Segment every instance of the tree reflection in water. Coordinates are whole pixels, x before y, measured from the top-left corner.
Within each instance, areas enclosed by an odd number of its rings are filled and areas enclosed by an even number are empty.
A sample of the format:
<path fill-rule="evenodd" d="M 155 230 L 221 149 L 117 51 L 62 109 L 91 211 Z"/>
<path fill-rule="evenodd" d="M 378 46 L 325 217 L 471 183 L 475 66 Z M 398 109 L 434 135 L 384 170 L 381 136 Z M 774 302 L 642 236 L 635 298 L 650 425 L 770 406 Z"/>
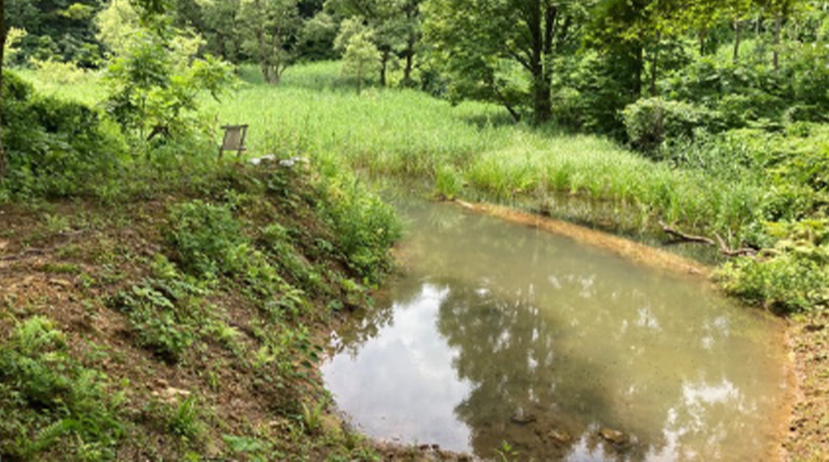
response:
<path fill-rule="evenodd" d="M 511 443 L 525 460 L 753 460 L 765 458 L 777 426 L 773 417 L 779 407 L 784 379 L 780 347 L 772 342 L 774 329 L 761 315 L 731 306 L 701 285 L 652 272 L 555 237 L 481 217 L 459 214 L 453 209 L 453 226 L 434 227 L 435 216 L 446 212 L 433 208 L 420 211 L 425 230 L 415 232 L 406 246 L 414 263 L 408 275 L 393 286 L 389 302 L 377 310 L 381 320 L 369 319 L 351 344 L 352 361 L 345 376 L 360 383 L 348 389 L 373 396 L 398 392 L 409 402 L 408 435 L 435 435 L 435 428 L 468 427 L 466 446 L 480 456 L 490 457 L 503 440 Z M 381 368 L 400 367 L 402 355 L 422 359 L 415 366 L 420 372 L 399 372 L 374 381 Z M 434 310 L 436 329 L 414 328 L 413 313 Z M 611 444 L 599 435 L 602 428 L 623 432 L 624 444 Z M 424 402 L 417 403 L 420 389 L 445 387 L 468 390 L 463 395 L 423 391 Z M 417 415 L 441 404 L 453 407 L 453 416 Z M 428 372 L 441 362 L 451 364 L 455 377 Z M 361 412 L 339 403 L 359 421 Z M 370 406 L 395 406 L 376 398 Z M 371 364 L 361 365 L 360 354 L 371 356 Z M 338 398 L 350 399 L 338 392 L 336 383 L 329 383 Z M 429 347 L 437 340 L 445 343 L 445 348 Z M 410 325 L 393 325 L 398 316 Z M 369 326 L 380 326 L 374 338 Z M 395 336 L 409 340 L 396 343 Z M 419 420 L 425 428 L 418 434 Z"/>

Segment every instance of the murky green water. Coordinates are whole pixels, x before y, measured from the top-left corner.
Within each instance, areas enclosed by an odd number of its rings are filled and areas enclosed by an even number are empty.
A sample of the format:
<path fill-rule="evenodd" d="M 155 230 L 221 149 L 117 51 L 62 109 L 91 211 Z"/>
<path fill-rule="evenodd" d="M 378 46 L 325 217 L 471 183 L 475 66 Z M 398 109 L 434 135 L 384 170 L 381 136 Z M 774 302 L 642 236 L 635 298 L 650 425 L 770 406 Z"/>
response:
<path fill-rule="evenodd" d="M 405 276 L 393 284 L 387 299 L 367 318 L 339 334 L 338 351 L 323 368 L 324 377 L 339 406 L 361 430 L 373 436 L 405 443 L 432 443 L 491 459 L 504 440 L 509 442 L 520 460 L 745 461 L 774 459 L 788 380 L 779 325 L 757 311 L 741 308 L 713 293 L 703 282 L 660 273 L 542 231 L 464 212 L 452 206 L 421 204 L 408 210 L 410 235 L 402 251 L 410 266 Z"/>

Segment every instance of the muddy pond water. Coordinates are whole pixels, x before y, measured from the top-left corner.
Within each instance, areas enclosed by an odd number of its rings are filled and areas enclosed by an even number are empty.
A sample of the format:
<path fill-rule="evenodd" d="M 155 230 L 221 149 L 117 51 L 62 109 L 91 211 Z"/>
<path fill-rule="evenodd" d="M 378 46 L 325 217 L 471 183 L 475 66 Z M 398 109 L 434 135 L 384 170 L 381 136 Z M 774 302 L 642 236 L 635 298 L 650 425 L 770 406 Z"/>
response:
<path fill-rule="evenodd" d="M 757 310 L 743 308 L 715 293 L 704 280 L 657 270 L 540 230 L 473 213 L 448 205 L 420 203 L 401 209 L 408 220 L 407 237 L 400 250 L 405 269 L 366 317 L 337 333 L 335 352 L 321 370 L 338 406 L 357 428 L 371 436 L 403 443 L 435 444 L 488 459 L 507 441 L 517 460 L 744 461 L 775 460 L 784 424 L 788 379 L 781 324 Z"/>

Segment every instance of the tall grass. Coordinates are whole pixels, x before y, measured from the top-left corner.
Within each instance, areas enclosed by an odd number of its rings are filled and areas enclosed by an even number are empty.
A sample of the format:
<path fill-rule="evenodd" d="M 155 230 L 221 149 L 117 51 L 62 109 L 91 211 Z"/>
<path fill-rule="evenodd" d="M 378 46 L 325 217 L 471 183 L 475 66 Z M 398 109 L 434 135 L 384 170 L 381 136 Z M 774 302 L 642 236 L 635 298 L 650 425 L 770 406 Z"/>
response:
<path fill-rule="evenodd" d="M 462 182 L 496 200 L 564 192 L 600 201 L 615 201 L 631 205 L 631 210 L 695 228 L 710 228 L 737 239 L 752 219 L 764 191 L 750 181 L 722 181 L 692 170 L 679 170 L 647 160 L 600 137 L 566 134 L 550 129 L 539 129 L 513 124 L 507 113 L 499 106 L 468 102 L 455 106 L 417 91 L 373 88 L 358 95 L 353 85 L 339 76 L 339 64 L 333 61 L 290 67 L 279 86 L 265 85 L 255 67 L 242 67 L 238 88 L 218 102 L 204 98 L 204 107 L 217 127 L 224 124 L 249 124 L 248 155 L 308 156 L 337 168 L 348 167 L 364 170 L 376 175 L 418 177 L 434 180 L 443 167 L 452 166 Z M 79 85 L 46 86 L 57 94 L 87 101 L 101 95 L 100 86 L 91 80 Z M 37 82 L 40 76 L 30 72 L 23 75 Z M 465 193 L 451 190 L 452 196 Z"/>
<path fill-rule="evenodd" d="M 103 101 L 106 95 L 106 89 L 101 80 L 102 72 L 85 71 L 80 77 L 76 76 L 67 77 L 58 72 L 21 68 L 12 70 L 24 79 L 33 84 L 39 93 L 45 96 L 53 96 L 58 98 L 71 100 L 93 106 Z"/>
<path fill-rule="evenodd" d="M 348 83 L 337 77 L 337 63 L 318 63 L 289 69 L 282 84 L 276 87 L 260 84 L 253 69 L 244 69 L 242 88 L 224 103 L 211 106 L 222 123 L 250 123 L 250 145 L 252 155 L 271 153 L 281 156 L 307 155 L 339 165 L 344 164 L 380 175 L 427 177 L 434 180 L 443 167 L 452 165 L 468 186 L 497 199 L 560 193 L 574 194 L 594 200 L 615 201 L 631 205 L 634 212 L 657 215 L 668 222 L 679 222 L 694 228 L 712 228 L 737 240 L 746 224 L 754 220 L 752 212 L 760 203 L 763 191 L 750 181 L 722 182 L 700 172 L 679 170 L 647 160 L 605 139 L 593 136 L 575 135 L 511 124 L 507 113 L 499 107 L 480 103 L 465 103 L 456 106 L 413 90 L 375 89 L 358 94 Z"/>

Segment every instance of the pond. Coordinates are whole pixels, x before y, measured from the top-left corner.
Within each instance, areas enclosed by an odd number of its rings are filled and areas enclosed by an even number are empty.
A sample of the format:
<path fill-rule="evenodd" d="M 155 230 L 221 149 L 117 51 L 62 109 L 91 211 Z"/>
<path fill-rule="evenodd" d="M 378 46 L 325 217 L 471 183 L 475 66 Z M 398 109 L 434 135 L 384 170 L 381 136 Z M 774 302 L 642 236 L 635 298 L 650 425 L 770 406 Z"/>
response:
<path fill-rule="evenodd" d="M 444 449 L 472 453 L 481 458 L 493 458 L 506 441 L 517 456 L 510 460 L 742 461 L 776 459 L 784 422 L 789 378 L 781 323 L 759 311 L 742 307 L 716 293 L 705 280 L 655 269 L 541 230 L 466 211 L 450 205 L 421 203 L 403 208 L 408 220 L 408 236 L 400 250 L 405 269 L 366 317 L 337 333 L 335 352 L 323 367 L 324 379 L 338 406 L 357 428 L 371 436 L 402 443 L 437 444 Z"/>

